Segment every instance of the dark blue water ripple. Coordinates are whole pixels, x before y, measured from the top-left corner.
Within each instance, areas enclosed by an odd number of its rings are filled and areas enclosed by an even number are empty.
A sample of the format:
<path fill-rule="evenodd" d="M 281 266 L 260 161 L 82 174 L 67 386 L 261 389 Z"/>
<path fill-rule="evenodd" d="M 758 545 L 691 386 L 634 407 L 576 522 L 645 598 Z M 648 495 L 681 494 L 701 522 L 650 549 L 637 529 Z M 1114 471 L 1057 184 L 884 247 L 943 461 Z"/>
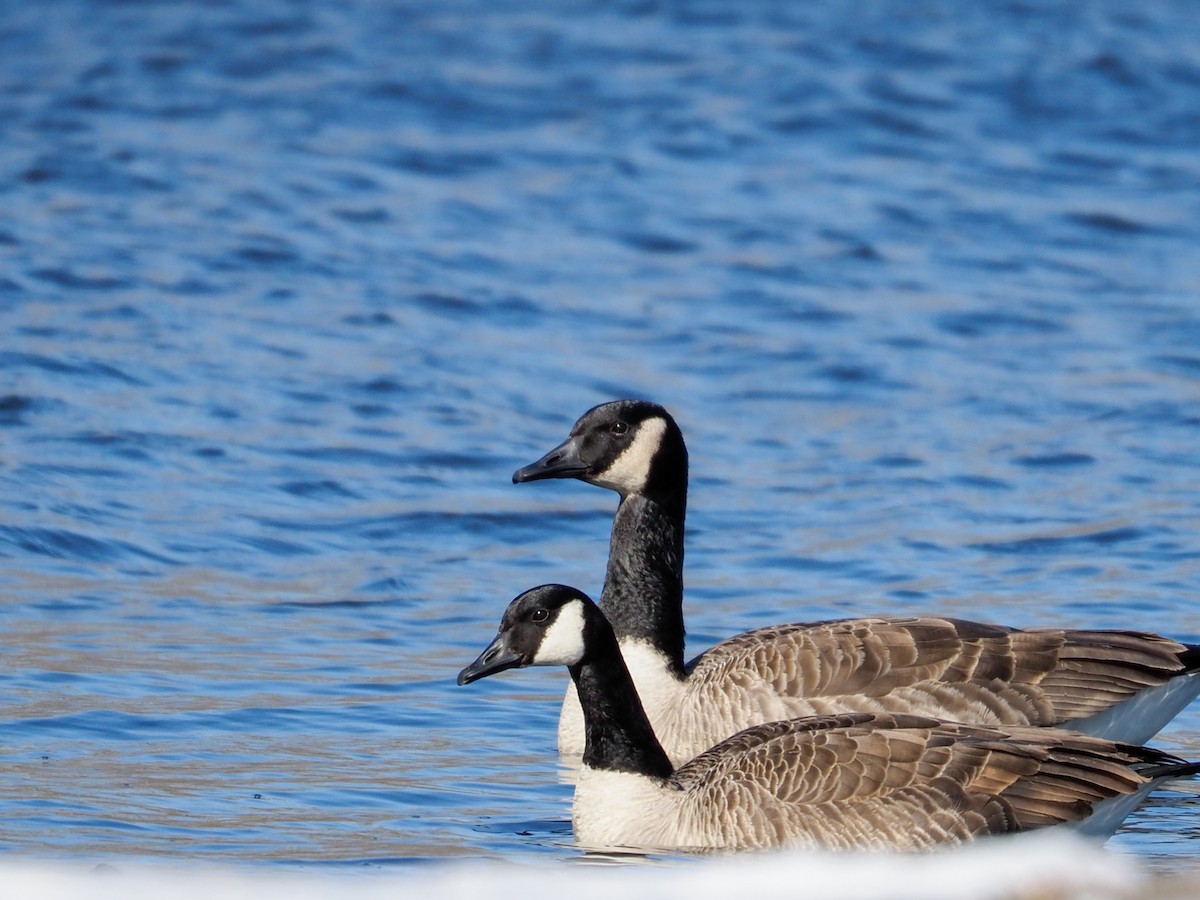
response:
<path fill-rule="evenodd" d="M 97 378 L 116 380 L 131 385 L 142 385 L 143 382 L 113 366 L 97 361 L 71 362 L 37 354 L 31 354 L 2 351 L 0 355 L 0 369 L 18 370 L 31 368 L 44 370 L 53 373 L 90 379 Z"/>
<path fill-rule="evenodd" d="M 1086 453 L 1072 452 L 1062 452 L 1060 453 L 1020 456 L 1013 459 L 1014 464 L 1031 469 L 1058 469 L 1080 467 L 1085 467 L 1097 463 L 1096 457 Z"/>
<path fill-rule="evenodd" d="M 1003 542 L 990 542 L 973 545 L 979 549 L 992 553 L 1021 554 L 1044 554 L 1053 555 L 1062 553 L 1065 545 L 1077 543 L 1109 545 L 1142 540 L 1148 536 L 1138 528 L 1127 527 L 1098 532 L 1072 537 L 1032 537 Z"/>
<path fill-rule="evenodd" d="M 138 547 L 127 542 L 107 539 L 97 539 L 83 534 L 62 530 L 0 526 L 0 545 L 5 544 L 31 554 L 57 558 L 97 562 L 113 562 L 125 559 L 141 558 L 161 563 L 172 563 L 171 559 Z"/>

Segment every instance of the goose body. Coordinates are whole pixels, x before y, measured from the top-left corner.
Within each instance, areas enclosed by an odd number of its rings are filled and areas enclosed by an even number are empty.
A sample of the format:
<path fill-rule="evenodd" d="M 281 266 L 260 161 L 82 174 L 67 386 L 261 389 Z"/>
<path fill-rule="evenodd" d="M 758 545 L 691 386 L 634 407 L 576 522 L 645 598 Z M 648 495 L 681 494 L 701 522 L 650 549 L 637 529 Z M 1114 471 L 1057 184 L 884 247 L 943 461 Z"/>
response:
<path fill-rule="evenodd" d="M 739 730 L 766 721 L 802 716 L 850 713 L 911 714 L 990 726 L 1061 726 L 1131 744 L 1143 744 L 1200 694 L 1200 648 L 1142 632 L 1051 629 L 1024 630 L 937 617 L 851 619 L 760 628 L 725 640 L 685 665 L 682 602 L 688 452 L 677 424 L 660 405 L 632 400 L 602 404 L 581 416 L 566 441 L 513 476 L 515 482 L 571 477 L 618 492 L 619 496 L 600 607 L 611 623 L 648 716 L 671 759 L 679 764 Z M 568 756 L 584 752 L 583 720 L 573 686 L 564 700 L 559 731 L 559 751 Z"/>
<path fill-rule="evenodd" d="M 644 712 L 610 623 L 593 603 L 574 588 L 548 584 L 522 594 L 508 606 L 495 639 L 458 677 L 461 685 L 506 669 L 534 665 L 567 665 L 580 701 L 586 738 L 571 816 L 577 840 L 589 848 L 710 851 L 785 847 L 799 849 L 925 849 L 989 835 L 1063 824 L 1094 836 L 1106 838 L 1151 790 L 1169 779 L 1196 774 L 1200 767 L 1148 749 L 1054 729 L 1023 727 L 1004 729 L 941 722 L 914 714 L 856 713 L 768 722 L 740 731 L 677 768 L 670 763 Z"/>

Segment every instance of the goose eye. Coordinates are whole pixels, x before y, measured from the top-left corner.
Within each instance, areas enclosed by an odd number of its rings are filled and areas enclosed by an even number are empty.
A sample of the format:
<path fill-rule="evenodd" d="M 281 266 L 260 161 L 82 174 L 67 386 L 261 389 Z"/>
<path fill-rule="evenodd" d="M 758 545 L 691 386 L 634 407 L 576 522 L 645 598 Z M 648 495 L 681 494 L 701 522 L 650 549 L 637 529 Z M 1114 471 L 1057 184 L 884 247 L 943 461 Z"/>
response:
<path fill-rule="evenodd" d="M 617 421 L 610 426 L 610 432 L 615 435 L 622 435 L 627 433 L 629 427 L 628 424 L 622 421 Z"/>
<path fill-rule="evenodd" d="M 544 608 L 538 608 L 533 611 L 531 615 L 531 622 L 540 623 L 547 621 L 549 617 L 549 611 Z"/>

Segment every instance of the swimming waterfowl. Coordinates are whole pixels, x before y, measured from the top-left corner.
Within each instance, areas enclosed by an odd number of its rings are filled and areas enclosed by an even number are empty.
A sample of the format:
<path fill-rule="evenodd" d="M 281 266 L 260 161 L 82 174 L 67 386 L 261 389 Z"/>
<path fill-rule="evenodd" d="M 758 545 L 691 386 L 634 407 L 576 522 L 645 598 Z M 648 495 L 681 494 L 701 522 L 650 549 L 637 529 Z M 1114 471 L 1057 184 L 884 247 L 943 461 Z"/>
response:
<path fill-rule="evenodd" d="M 602 404 L 583 414 L 562 444 L 513 475 L 514 483 L 569 477 L 618 492 L 620 499 L 613 522 L 609 558 L 599 606 L 612 625 L 650 721 L 672 761 L 679 764 L 740 729 L 767 721 L 803 716 L 849 713 L 909 713 L 986 725 L 1066 726 L 1086 733 L 1135 744 L 1145 743 L 1200 693 L 1200 649 L 1146 632 L 1054 629 L 1025 630 L 940 617 L 868 618 L 792 624 L 757 629 L 723 641 L 685 665 L 682 596 L 688 453 L 679 427 L 663 407 L 646 401 L 624 400 Z M 560 720 L 559 751 L 576 756 L 584 751 L 583 725 L 573 687 L 569 687 Z"/>
<path fill-rule="evenodd" d="M 1022 727 L 1008 729 L 940 722 L 929 717 L 881 713 L 852 713 L 759 724 L 729 737 L 676 769 L 652 731 L 608 619 L 585 594 L 563 585 L 544 585 L 521 594 L 506 608 L 496 638 L 457 678 L 462 685 L 516 666 L 567 665 L 582 707 L 586 739 L 572 810 L 576 840 L 587 848 L 709 851 L 786 847 L 798 849 L 920 849 L 959 843 L 978 837 L 1067 823 L 1086 835 L 1107 838 L 1151 790 L 1168 780 L 1196 774 L 1200 767 L 1153 750 L 1054 729 Z"/>

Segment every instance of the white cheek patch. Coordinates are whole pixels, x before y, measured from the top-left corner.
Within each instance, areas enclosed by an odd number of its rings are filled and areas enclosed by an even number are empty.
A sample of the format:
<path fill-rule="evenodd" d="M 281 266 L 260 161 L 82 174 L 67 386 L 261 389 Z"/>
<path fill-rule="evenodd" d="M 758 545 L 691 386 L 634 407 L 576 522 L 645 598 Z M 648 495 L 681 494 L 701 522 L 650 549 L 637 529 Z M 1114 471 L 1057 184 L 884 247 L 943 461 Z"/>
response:
<path fill-rule="evenodd" d="M 547 629 L 532 661 L 532 665 L 574 665 L 580 662 L 584 655 L 584 622 L 582 602 L 575 600 L 561 607 L 555 620 Z"/>
<path fill-rule="evenodd" d="M 624 494 L 639 493 L 644 489 L 653 458 L 660 448 L 668 424 L 662 417 L 655 417 L 643 421 L 637 428 L 633 441 L 608 468 L 599 473 L 594 480 L 598 485 L 612 489 Z"/>

